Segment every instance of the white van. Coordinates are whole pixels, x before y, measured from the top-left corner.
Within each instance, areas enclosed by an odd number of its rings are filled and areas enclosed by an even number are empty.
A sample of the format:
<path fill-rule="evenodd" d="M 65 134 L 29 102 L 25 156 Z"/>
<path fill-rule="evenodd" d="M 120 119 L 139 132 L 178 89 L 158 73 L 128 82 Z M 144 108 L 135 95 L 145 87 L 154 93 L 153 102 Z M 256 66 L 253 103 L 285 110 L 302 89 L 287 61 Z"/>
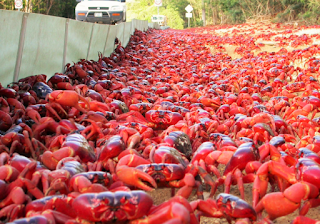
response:
<path fill-rule="evenodd" d="M 113 24 L 126 21 L 126 3 L 125 5 L 126 0 L 76 0 L 79 2 L 75 9 L 76 20 L 96 23 Z"/>

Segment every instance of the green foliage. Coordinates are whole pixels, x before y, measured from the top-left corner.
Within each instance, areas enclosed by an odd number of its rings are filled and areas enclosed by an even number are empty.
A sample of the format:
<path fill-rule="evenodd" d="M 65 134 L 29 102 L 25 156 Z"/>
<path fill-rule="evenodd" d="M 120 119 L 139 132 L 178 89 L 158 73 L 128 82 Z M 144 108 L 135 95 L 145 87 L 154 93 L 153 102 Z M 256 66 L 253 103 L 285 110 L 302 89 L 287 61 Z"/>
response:
<path fill-rule="evenodd" d="M 195 27 L 202 26 L 203 26 L 203 21 L 199 19 L 196 19 L 196 22 Z"/>
<path fill-rule="evenodd" d="M 167 9 L 162 11 L 160 14 L 165 15 L 167 18 L 167 25 L 172 28 L 177 29 L 183 29 L 183 25 L 184 21 L 183 20 L 174 8 L 172 8 L 168 7 Z"/>
<path fill-rule="evenodd" d="M 156 6 L 154 6 L 154 0 L 143 0 L 139 1 L 136 1 L 131 3 L 127 3 L 127 15 L 128 21 L 129 21 L 133 19 L 148 20 L 150 23 L 152 15 L 156 15 L 158 14 L 157 10 L 158 10 Z M 165 15 L 167 18 L 167 25 L 175 29 L 183 29 L 183 26 L 184 22 L 179 13 L 178 6 L 176 6 L 180 4 L 174 4 L 173 5 L 171 1 L 166 2 L 164 1 L 162 7 L 159 7 L 159 14 L 161 15 Z"/>
<path fill-rule="evenodd" d="M 299 19 L 305 22 L 305 23 L 310 25 L 317 24 L 319 25 L 320 23 L 319 19 L 320 13 L 318 10 L 314 10 L 312 11 L 308 11 L 304 13 L 299 15 Z"/>
<path fill-rule="evenodd" d="M 14 10 L 15 6 L 14 0 L 3 0 L 5 1 L 0 1 L 0 9 L 13 10 Z"/>
<path fill-rule="evenodd" d="M 222 11 L 227 11 L 238 8 L 240 4 L 238 0 L 227 0 L 225 1 L 221 0 L 223 1 L 218 1 Z"/>
<path fill-rule="evenodd" d="M 233 24 L 234 23 L 244 23 L 245 21 L 242 11 L 238 9 L 234 9 L 236 10 L 232 10 L 228 11 L 229 14 L 231 18 Z"/>
<path fill-rule="evenodd" d="M 299 18 L 301 18 L 301 14 L 304 14 L 305 11 L 304 6 L 301 2 L 292 2 L 294 1 L 290 2 L 293 4 L 289 5 L 286 5 L 286 9 L 283 11 L 277 14 L 276 18 L 275 19 L 276 22 L 280 22 L 281 23 L 289 21 L 296 20 Z"/>
<path fill-rule="evenodd" d="M 313 13 L 309 11 L 303 14 L 302 15 L 301 17 L 306 20 L 310 19 L 313 15 Z"/>
<path fill-rule="evenodd" d="M 50 11 L 50 15 L 53 15 L 68 18 L 75 18 L 75 8 L 77 4 L 77 2 L 73 0 L 56 0 L 56 3 L 55 3 Z"/>
<path fill-rule="evenodd" d="M 250 11 L 249 11 L 251 3 L 252 4 L 254 4 L 254 1 L 228 0 L 217 0 L 215 1 L 216 7 L 220 8 L 220 13 L 223 15 L 224 19 L 224 23 L 233 23 L 231 24 L 241 23 L 245 22 L 245 12 L 247 15 L 251 15 Z M 247 11 L 243 11 L 243 9 L 248 9 Z"/>

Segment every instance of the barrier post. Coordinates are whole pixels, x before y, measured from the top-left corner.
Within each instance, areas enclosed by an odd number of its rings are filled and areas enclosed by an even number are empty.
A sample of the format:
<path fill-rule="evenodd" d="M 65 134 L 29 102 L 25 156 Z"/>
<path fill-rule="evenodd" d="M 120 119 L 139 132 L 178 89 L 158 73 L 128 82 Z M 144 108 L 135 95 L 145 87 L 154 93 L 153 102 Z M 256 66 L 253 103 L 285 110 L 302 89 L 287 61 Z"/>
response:
<path fill-rule="evenodd" d="M 24 45 L 25 39 L 26 29 L 27 25 L 28 13 L 24 13 L 23 17 L 22 18 L 22 23 L 20 35 L 18 51 L 15 67 L 14 75 L 13 80 L 15 82 L 19 80 L 19 76 L 21 65 L 22 58 Z"/>
<path fill-rule="evenodd" d="M 63 55 L 62 66 L 62 70 L 61 68 L 62 73 L 64 73 L 66 62 L 67 53 L 68 39 L 69 23 L 69 19 L 67 19 L 65 25 L 65 30 L 64 45 Z"/>

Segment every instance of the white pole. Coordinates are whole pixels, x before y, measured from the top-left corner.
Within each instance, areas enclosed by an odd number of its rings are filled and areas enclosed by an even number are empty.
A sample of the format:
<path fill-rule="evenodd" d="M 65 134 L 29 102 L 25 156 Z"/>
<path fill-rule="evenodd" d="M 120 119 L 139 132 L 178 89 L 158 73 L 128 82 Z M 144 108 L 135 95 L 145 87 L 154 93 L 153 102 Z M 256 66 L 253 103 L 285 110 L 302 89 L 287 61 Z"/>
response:
<path fill-rule="evenodd" d="M 159 5 L 157 8 L 158 16 L 159 14 Z"/>

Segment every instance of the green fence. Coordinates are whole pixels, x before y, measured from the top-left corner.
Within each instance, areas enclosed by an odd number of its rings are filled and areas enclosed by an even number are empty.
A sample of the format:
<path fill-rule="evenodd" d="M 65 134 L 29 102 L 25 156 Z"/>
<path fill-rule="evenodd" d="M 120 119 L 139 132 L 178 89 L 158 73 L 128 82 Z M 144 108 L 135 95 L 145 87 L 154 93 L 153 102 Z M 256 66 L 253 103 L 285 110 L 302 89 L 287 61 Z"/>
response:
<path fill-rule="evenodd" d="M 116 36 L 121 42 L 123 46 L 127 45 L 131 36 L 136 29 L 143 31 L 148 30 L 148 21 L 134 20 L 116 25 L 106 25 L 82 22 L 69 19 L 30 13 L 25 13 L 16 11 L 0 10 L 0 61 L 2 62 L 0 68 L 0 81 L 3 86 L 25 77 L 41 74 L 46 74 L 49 78 L 57 72 L 63 72 L 64 66 L 68 63 L 76 62 L 81 59 L 94 60 L 98 60 L 98 52 L 102 52 L 104 56 L 109 56 L 114 50 L 114 40 Z M 149 24 L 150 27 L 156 28 L 154 24 Z"/>

